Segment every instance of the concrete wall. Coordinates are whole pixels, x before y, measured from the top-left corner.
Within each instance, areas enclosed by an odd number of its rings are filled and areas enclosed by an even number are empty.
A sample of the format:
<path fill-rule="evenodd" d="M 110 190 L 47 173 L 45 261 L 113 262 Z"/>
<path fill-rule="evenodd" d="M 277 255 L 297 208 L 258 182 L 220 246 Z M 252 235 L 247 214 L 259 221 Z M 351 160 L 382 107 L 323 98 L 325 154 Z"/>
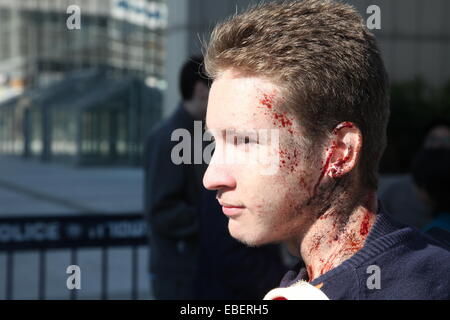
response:
<path fill-rule="evenodd" d="M 354 5 L 365 19 L 370 16 L 366 12 L 368 5 L 378 5 L 381 10 L 381 30 L 375 31 L 388 70 L 393 81 L 402 81 L 412 79 L 417 74 L 421 75 L 427 82 L 433 85 L 438 85 L 442 84 L 450 79 L 450 20 L 446 17 L 450 12 L 450 0 L 347 0 L 346 2 Z M 202 52 L 199 37 L 207 37 L 216 22 L 243 8 L 257 1 L 243 0 L 223 0 L 219 1 L 199 0 L 167 0 L 169 12 L 169 21 L 167 33 L 167 65 L 166 69 L 168 85 L 165 97 L 164 112 L 165 116 L 171 113 L 179 100 L 178 85 L 178 72 L 184 60 L 192 54 Z"/>
<path fill-rule="evenodd" d="M 202 53 L 202 47 L 201 43 L 203 39 L 207 40 L 209 35 L 217 21 L 221 20 L 232 14 L 238 9 L 245 8 L 254 1 L 246 0 L 225 0 L 217 1 L 195 0 L 167 0 L 169 14 L 166 41 L 166 50 L 167 54 L 166 67 L 166 73 L 167 87 L 164 104 L 164 115 L 167 116 L 173 111 L 180 99 L 178 84 L 179 71 L 183 63 L 189 56 Z"/>
<path fill-rule="evenodd" d="M 450 80 L 450 21 L 447 16 L 450 12 L 450 1 L 444 0 L 351 0 L 363 15 L 367 17 L 365 10 L 370 4 L 377 4 L 381 10 L 381 30 L 374 32 L 377 36 L 385 61 L 388 70 L 393 81 L 404 81 L 419 75 L 431 85 L 439 85 Z"/>

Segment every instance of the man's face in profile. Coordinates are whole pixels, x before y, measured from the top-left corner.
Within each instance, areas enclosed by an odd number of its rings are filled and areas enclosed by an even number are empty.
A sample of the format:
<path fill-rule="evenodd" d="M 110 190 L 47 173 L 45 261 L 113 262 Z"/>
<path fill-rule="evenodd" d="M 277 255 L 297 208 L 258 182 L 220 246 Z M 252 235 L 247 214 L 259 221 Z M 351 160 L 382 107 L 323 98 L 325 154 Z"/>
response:
<path fill-rule="evenodd" d="M 271 82 L 259 77 L 245 76 L 229 70 L 221 74 L 213 83 L 210 92 L 206 119 L 207 125 L 213 134 L 216 142 L 216 148 L 203 181 L 206 188 L 218 191 L 217 197 L 229 219 L 229 231 L 233 237 L 249 245 L 259 245 L 271 242 L 285 241 L 293 238 L 303 231 L 306 223 L 312 217 L 308 212 L 307 202 L 315 192 L 316 184 L 321 174 L 321 164 L 312 165 L 306 160 L 300 142 L 301 128 L 294 116 L 280 108 L 283 98 L 279 88 Z M 276 143 L 261 138 L 262 133 L 272 131 L 279 135 Z M 238 139 L 247 132 L 258 132 L 258 138 L 254 136 Z M 244 161 L 227 162 L 226 156 L 236 159 L 247 159 Z M 230 132 L 234 132 L 238 138 L 229 138 Z M 268 166 L 274 165 L 276 170 L 268 170 Z"/>

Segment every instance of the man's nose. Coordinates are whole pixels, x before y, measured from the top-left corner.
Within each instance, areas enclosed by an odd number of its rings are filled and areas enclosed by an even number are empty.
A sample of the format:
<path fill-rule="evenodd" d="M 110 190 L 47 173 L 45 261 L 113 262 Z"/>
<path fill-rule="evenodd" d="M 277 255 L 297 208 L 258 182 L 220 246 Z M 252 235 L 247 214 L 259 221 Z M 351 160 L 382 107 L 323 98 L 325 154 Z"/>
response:
<path fill-rule="evenodd" d="M 206 189 L 211 190 L 232 189 L 236 187 L 236 182 L 232 174 L 225 164 L 217 164 L 211 161 L 204 175 L 203 180 L 203 184 Z"/>

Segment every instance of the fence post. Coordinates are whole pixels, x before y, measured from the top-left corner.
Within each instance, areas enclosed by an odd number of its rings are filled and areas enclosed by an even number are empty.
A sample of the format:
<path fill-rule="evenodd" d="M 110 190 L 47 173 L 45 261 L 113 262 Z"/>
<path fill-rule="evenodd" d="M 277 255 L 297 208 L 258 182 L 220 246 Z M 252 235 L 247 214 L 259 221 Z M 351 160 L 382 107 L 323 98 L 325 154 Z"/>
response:
<path fill-rule="evenodd" d="M 138 247 L 136 246 L 132 246 L 132 259 L 131 274 L 132 292 L 131 299 L 133 300 L 137 300 L 138 298 Z"/>
<path fill-rule="evenodd" d="M 46 284 L 46 251 L 47 250 L 43 249 L 39 251 L 39 280 L 38 299 L 40 300 L 44 300 L 45 298 Z"/>
<path fill-rule="evenodd" d="M 108 278 L 108 252 L 107 247 L 103 246 L 101 250 L 101 254 L 102 256 L 101 260 L 102 270 L 101 293 L 101 299 L 103 300 L 107 300 L 108 298 L 107 292 L 108 288 L 107 282 Z"/>
<path fill-rule="evenodd" d="M 14 252 L 9 250 L 7 253 L 6 260 L 7 258 L 6 265 L 7 263 L 6 270 L 6 300 L 12 300 L 13 296 L 13 290 L 14 270 Z"/>

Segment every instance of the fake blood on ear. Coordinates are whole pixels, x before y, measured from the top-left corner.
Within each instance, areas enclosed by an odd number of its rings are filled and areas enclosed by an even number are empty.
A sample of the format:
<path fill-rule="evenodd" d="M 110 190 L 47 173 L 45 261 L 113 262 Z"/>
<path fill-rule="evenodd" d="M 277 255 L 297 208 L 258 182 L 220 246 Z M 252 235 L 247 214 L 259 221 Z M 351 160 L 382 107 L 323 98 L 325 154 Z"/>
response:
<path fill-rule="evenodd" d="M 348 153 L 344 158 L 340 159 L 334 164 L 332 170 L 331 168 L 331 172 L 334 176 L 335 175 L 341 170 L 343 165 L 350 159 L 352 151 L 352 147 L 350 146 L 349 145 L 349 149 Z"/>
<path fill-rule="evenodd" d="M 315 186 L 313 190 L 313 195 L 315 195 L 320 184 L 320 183 L 327 172 L 328 171 L 331 159 L 333 153 L 336 148 L 336 144 L 337 143 L 333 142 L 330 153 L 328 155 L 324 165 L 322 168 L 318 181 Z M 352 152 L 352 148 L 350 145 L 348 154 L 343 158 L 337 161 L 330 170 L 333 175 L 337 174 L 337 173 L 342 166 L 346 162 L 349 160 Z M 353 128 L 354 124 L 351 122 L 344 122 L 340 124 L 333 130 L 333 135 L 337 135 L 338 130 L 342 129 L 343 128 Z"/>
<path fill-rule="evenodd" d="M 351 122 L 346 121 L 341 123 L 333 130 L 333 134 L 335 134 L 336 135 L 338 130 L 342 129 L 343 128 L 353 128 L 354 126 L 355 125 Z"/>

